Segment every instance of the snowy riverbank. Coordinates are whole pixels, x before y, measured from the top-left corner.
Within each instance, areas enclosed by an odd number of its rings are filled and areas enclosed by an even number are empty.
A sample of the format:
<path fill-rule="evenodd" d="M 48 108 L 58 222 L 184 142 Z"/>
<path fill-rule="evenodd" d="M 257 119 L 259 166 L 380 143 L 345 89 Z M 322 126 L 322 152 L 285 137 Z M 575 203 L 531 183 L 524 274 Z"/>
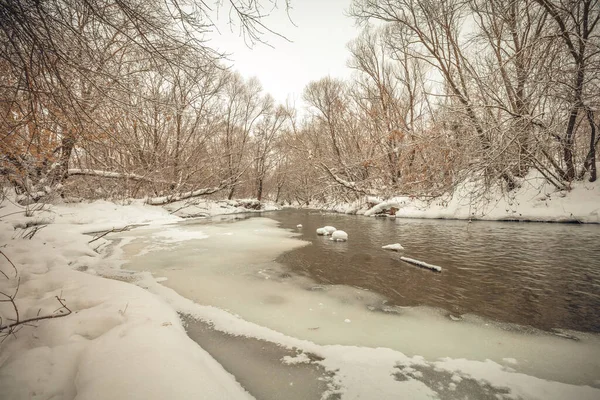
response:
<path fill-rule="evenodd" d="M 136 280 L 125 272 L 118 270 L 120 263 L 117 254 L 107 257 L 112 251 L 111 242 L 103 238 L 96 239 L 84 233 L 123 228 L 129 225 L 147 224 L 158 226 L 181 221 L 180 217 L 172 215 L 164 208 L 144 205 L 141 201 L 125 206 L 103 201 L 52 206 L 31 206 L 32 213 L 6 199 L 0 209 L 0 250 L 15 264 L 16 270 L 2 257 L 0 268 L 7 276 L 0 275 L 0 292 L 12 296 L 18 288 L 15 298 L 20 320 L 60 314 L 57 295 L 73 313 L 63 318 L 48 319 L 17 327 L 13 335 L 0 337 L 0 397 L 8 399 L 136 399 L 193 398 L 216 399 L 249 397 L 232 376 L 188 337 L 175 310 L 158 297 L 139 287 L 119 280 Z M 246 211 L 226 202 L 209 202 L 195 207 L 210 215 Z M 11 302 L 0 302 L 1 325 L 12 324 L 17 317 Z M 25 237 L 38 227 L 32 238 Z M 116 278 L 106 280 L 102 275 Z"/>
<path fill-rule="evenodd" d="M 162 208 L 144 205 L 138 201 L 126 206 L 101 201 L 48 207 L 27 217 L 24 208 L 5 202 L 0 210 L 0 249 L 15 263 L 18 276 L 4 260 L 0 267 L 9 277 L 0 276 L 0 291 L 11 295 L 20 283 L 16 298 L 20 319 L 53 315 L 60 306 L 56 297 L 62 298 L 72 313 L 68 316 L 40 321 L 24 327 L 0 344 L 0 397 L 14 399 L 219 399 L 251 397 L 230 374 L 205 351 L 187 336 L 177 313 L 183 313 L 208 323 L 217 331 L 266 341 L 296 352 L 297 356 L 281 359 L 286 364 L 316 363 L 329 373 L 327 396 L 362 399 L 453 397 L 459 395 L 497 395 L 530 399 L 598 398 L 600 384 L 588 378 L 578 383 L 576 378 L 555 381 L 526 374 L 519 369 L 521 361 L 500 354 L 498 361 L 455 358 L 426 359 L 419 355 L 411 356 L 390 348 L 361 347 L 350 344 L 322 344 L 289 335 L 243 319 L 219 308 L 199 304 L 160 284 L 150 273 L 120 270 L 122 249 L 99 235 L 83 234 L 138 224 L 148 224 L 147 229 L 158 232 L 161 241 L 204 240 L 200 233 L 167 225 L 183 220 Z M 483 347 L 489 348 L 488 340 L 510 343 L 516 352 L 510 356 L 525 359 L 554 355 L 575 372 L 582 361 L 592 369 L 599 349 L 597 335 L 582 335 L 580 342 L 550 336 L 530 337 L 510 332 L 499 334 L 493 327 L 456 324 L 433 316 L 425 322 L 421 313 L 407 310 L 403 334 L 423 337 L 423 323 L 436 340 L 466 337 L 469 332 L 479 338 Z M 248 240 L 272 241 L 284 247 L 298 245 L 289 242 L 290 233 L 279 228 L 269 219 L 246 226 Z M 303 296 L 321 296 L 316 301 L 327 304 L 326 293 L 292 290 L 289 286 L 282 289 Z M 219 211 L 234 212 L 237 207 L 206 204 L 199 206 L 215 214 Z M 9 302 L 0 303 L 3 325 L 8 318 L 16 318 Z M 257 253 L 256 246 L 236 247 L 235 256 L 241 258 Z M 29 239 L 22 237 L 36 227 L 43 227 Z M 373 313 L 372 318 L 396 318 L 390 315 Z M 342 321 L 340 330 L 348 330 L 353 323 Z M 357 313 L 349 319 L 356 325 L 360 317 Z M 265 278 L 261 287 L 274 280 Z M 467 348 L 476 340 L 461 344 Z"/>
<path fill-rule="evenodd" d="M 577 181 L 573 183 L 570 191 L 560 191 L 532 172 L 527 178 L 523 179 L 519 188 L 508 194 L 495 189 L 481 195 L 477 184 L 468 182 L 458 185 L 453 194 L 427 201 L 404 196 L 394 197 L 389 199 L 375 198 L 363 199 L 354 203 L 324 204 L 312 204 L 310 208 L 315 208 L 350 214 L 361 214 L 372 216 L 394 208 L 396 218 L 416 218 L 486 220 L 599 223 L 600 223 L 600 180 L 592 183 L 585 181 Z"/>

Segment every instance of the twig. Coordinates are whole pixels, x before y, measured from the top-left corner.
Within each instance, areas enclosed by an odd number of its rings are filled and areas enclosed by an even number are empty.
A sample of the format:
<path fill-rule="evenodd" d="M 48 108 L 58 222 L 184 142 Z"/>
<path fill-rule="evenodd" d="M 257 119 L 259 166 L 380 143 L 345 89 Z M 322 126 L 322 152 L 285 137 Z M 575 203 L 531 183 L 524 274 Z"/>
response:
<path fill-rule="evenodd" d="M 105 232 L 98 236 L 94 237 L 94 239 L 90 240 L 88 243 L 88 244 L 100 239 L 105 236 L 111 233 L 123 232 L 128 230 L 131 229 L 132 225 L 128 225 L 122 228 L 118 229 L 116 229 L 114 228 Z"/>
<path fill-rule="evenodd" d="M 46 227 L 48 225 L 39 225 L 35 224 L 37 225 L 32 225 L 28 226 L 22 230 L 18 236 L 24 239 L 28 239 L 31 240 L 38 231 Z"/>
<path fill-rule="evenodd" d="M 18 274 L 18 272 L 16 267 L 14 264 L 3 251 L 0 251 L 0 255 L 1 253 L 11 265 L 13 268 L 15 272 L 15 278 Z M 2 273 L 8 280 L 9 278 L 4 272 L 0 270 L 1 274 Z"/>
<path fill-rule="evenodd" d="M 72 313 L 72 312 L 67 306 L 64 302 L 64 299 L 62 299 L 58 296 L 54 296 L 57 300 L 61 305 L 61 306 L 57 311 L 65 309 L 68 313 L 58 314 L 53 314 L 31 318 L 19 321 L 17 315 L 17 321 L 9 325 L 4 326 L 0 326 L 0 332 L 6 329 L 9 329 L 9 332 L 6 334 L 12 334 L 14 330 L 13 328 L 17 326 L 43 320 L 50 319 L 58 318 L 66 316 Z"/>

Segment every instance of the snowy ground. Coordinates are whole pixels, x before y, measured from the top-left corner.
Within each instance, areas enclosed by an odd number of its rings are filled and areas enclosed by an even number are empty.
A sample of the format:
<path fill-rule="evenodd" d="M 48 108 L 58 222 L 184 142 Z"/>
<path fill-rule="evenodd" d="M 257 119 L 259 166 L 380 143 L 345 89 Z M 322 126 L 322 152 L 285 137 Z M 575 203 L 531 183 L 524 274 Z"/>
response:
<path fill-rule="evenodd" d="M 138 224 L 148 224 L 143 229 L 164 246 L 178 246 L 213 239 L 218 243 L 245 230 L 273 244 L 261 250 L 254 245 L 236 247 L 237 267 L 250 257 L 269 259 L 275 253 L 302 244 L 267 220 L 239 223 L 243 229 L 226 228 L 217 239 L 213 228 L 193 230 L 169 224 L 182 220 L 163 209 L 135 202 L 125 207 L 106 202 L 55 206 L 26 216 L 25 209 L 5 201 L 0 209 L 0 249 L 16 266 L 17 274 L 5 260 L 0 261 L 0 268 L 8 277 L 0 276 L 0 292 L 12 295 L 20 283 L 16 301 L 21 319 L 55 314 L 60 306 L 55 296 L 63 299 L 73 314 L 24 326 L 0 344 L 0 398 L 15 399 L 219 399 L 251 397 L 232 376 L 205 351 L 187 336 L 176 312 L 181 312 L 211 324 L 218 331 L 264 340 L 294 351 L 297 355 L 281 360 L 286 363 L 316 363 L 331 374 L 325 396 L 340 396 L 345 399 L 430 398 L 457 398 L 469 393 L 480 393 L 482 397 L 549 399 L 600 399 L 600 382 L 589 376 L 577 384 L 575 376 L 566 383 L 533 376 L 519 370 L 520 354 L 493 361 L 456 356 L 433 360 L 417 353 L 409 355 L 397 349 L 353 344 L 351 339 L 344 345 L 319 339 L 309 340 L 291 330 L 289 334 L 250 321 L 219 308 L 199 304 L 157 281 L 172 285 L 179 277 L 175 274 L 165 280 L 148 272 L 120 271 L 122 251 L 105 238 L 83 234 Z M 583 357 L 593 366 L 599 349 L 597 337 L 593 336 L 578 342 L 554 338 L 541 339 L 542 345 L 536 347 L 537 338 L 522 342 L 523 352 L 532 347 L 526 357 L 564 357 L 568 368 L 574 369 L 567 359 Z M 349 307 L 343 320 L 339 320 L 338 333 L 326 337 L 331 340 L 357 322 Z M 16 317 L 9 302 L 0 302 L 2 325 Z M 471 331 L 481 336 L 478 343 L 484 347 L 496 338 L 484 329 Z M 438 325 L 429 340 L 460 333 L 447 331 L 448 325 Z M 121 245 L 135 248 L 135 234 L 124 233 Z M 161 248 L 142 246 L 136 249 L 137 254 L 149 256 Z M 401 334 L 408 338 L 422 320 L 414 320 Z M 412 334 L 414 343 L 420 342 L 424 353 L 428 343 L 415 336 L 426 333 L 422 330 Z M 31 239 L 23 238 L 35 226 L 42 227 Z M 214 213 L 215 206 L 206 204 L 204 208 Z M 217 207 L 232 212 L 232 206 Z M 243 282 L 232 290 L 243 289 Z"/>
<path fill-rule="evenodd" d="M 0 275 L 0 292 L 12 296 L 18 287 L 16 298 L 20 320 L 39 316 L 56 315 L 59 305 L 56 295 L 63 299 L 72 313 L 66 317 L 46 320 L 23 326 L 13 335 L 0 338 L 0 399 L 186 399 L 250 398 L 249 394 L 203 350 L 188 338 L 175 310 L 162 299 L 135 285 L 98 276 L 112 276 L 128 281 L 126 274 L 118 272 L 118 259 L 103 257 L 111 250 L 109 241 L 82 234 L 139 224 L 158 226 L 182 220 L 159 207 L 146 206 L 139 202 L 124 207 L 103 201 L 47 207 L 26 216 L 27 210 L 6 200 L 0 209 L 0 250 L 15 264 L 17 271 L 2 257 L 0 268 L 9 278 Z M 10 302 L 0 302 L 2 326 L 17 318 Z M 217 204 L 212 207 L 227 212 L 242 211 L 234 207 Z M 33 228 L 42 227 L 30 240 L 23 237 Z"/>
<path fill-rule="evenodd" d="M 453 219 L 532 221 L 565 222 L 600 223 L 600 180 L 592 183 L 585 181 L 577 181 L 573 183 L 570 191 L 559 191 L 534 172 L 522 180 L 520 188 L 508 194 L 493 190 L 483 194 L 478 194 L 478 183 L 468 182 L 458 185 L 453 194 L 430 201 L 424 201 L 408 197 L 395 197 L 390 199 L 368 198 L 353 203 L 327 204 L 313 204 L 311 207 L 352 214 L 363 214 L 370 216 L 392 207 L 397 208 L 396 217 L 405 218 L 428 218 Z M 370 209 L 367 202 L 378 204 Z"/>

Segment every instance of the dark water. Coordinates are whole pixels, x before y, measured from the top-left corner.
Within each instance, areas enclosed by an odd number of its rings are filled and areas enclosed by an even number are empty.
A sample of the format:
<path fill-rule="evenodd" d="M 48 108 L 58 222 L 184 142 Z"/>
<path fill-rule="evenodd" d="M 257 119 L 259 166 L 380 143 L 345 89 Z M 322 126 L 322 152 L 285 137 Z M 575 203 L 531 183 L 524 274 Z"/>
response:
<path fill-rule="evenodd" d="M 310 277 L 320 283 L 357 286 L 380 293 L 388 298 L 390 304 L 405 306 L 423 305 L 442 308 L 454 314 L 470 313 L 500 321 L 532 326 L 546 330 L 559 328 L 600 333 L 600 225 L 587 225 L 503 222 L 476 222 L 437 220 L 384 219 L 296 210 L 288 210 L 264 215 L 281 222 L 282 227 L 296 230 L 296 224 L 303 224 L 301 239 L 310 241 L 312 245 L 284 253 L 278 260 L 293 271 Z M 326 225 L 331 225 L 348 232 L 349 242 L 336 243 L 315 234 L 316 229 Z M 400 260 L 402 255 L 444 267 L 442 273 L 436 273 L 410 265 Z M 380 246 L 400 242 L 407 249 L 399 254 L 383 250 Z"/>

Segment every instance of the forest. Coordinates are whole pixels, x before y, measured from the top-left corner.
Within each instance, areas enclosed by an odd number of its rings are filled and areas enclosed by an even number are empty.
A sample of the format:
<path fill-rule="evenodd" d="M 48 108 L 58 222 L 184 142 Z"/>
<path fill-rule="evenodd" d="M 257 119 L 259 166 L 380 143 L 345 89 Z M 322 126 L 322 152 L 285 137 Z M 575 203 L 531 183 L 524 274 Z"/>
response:
<path fill-rule="evenodd" d="M 0 0 L 0 147 L 1 185 L 15 188 L 22 204 L 61 198 L 111 199 L 144 198 L 152 205 L 201 196 L 220 198 L 250 197 L 301 206 L 316 201 L 351 201 L 364 195 L 434 198 L 451 192 L 461 181 L 476 180 L 480 192 L 497 187 L 509 194 L 535 171 L 558 190 L 568 190 L 574 180 L 597 180 L 596 152 L 600 138 L 600 1 L 596 0 L 354 0 L 346 13 L 361 26 L 361 34 L 348 44 L 348 65 L 355 71 L 349 80 L 325 76 L 305 86 L 301 104 L 278 104 L 256 78 L 246 78 L 225 64 L 226 55 L 212 48 L 206 37 L 220 12 L 250 45 L 262 45 L 274 33 L 264 21 L 272 7 L 285 7 L 293 21 L 293 1 L 228 0 L 211 4 L 195 0 Z"/>

